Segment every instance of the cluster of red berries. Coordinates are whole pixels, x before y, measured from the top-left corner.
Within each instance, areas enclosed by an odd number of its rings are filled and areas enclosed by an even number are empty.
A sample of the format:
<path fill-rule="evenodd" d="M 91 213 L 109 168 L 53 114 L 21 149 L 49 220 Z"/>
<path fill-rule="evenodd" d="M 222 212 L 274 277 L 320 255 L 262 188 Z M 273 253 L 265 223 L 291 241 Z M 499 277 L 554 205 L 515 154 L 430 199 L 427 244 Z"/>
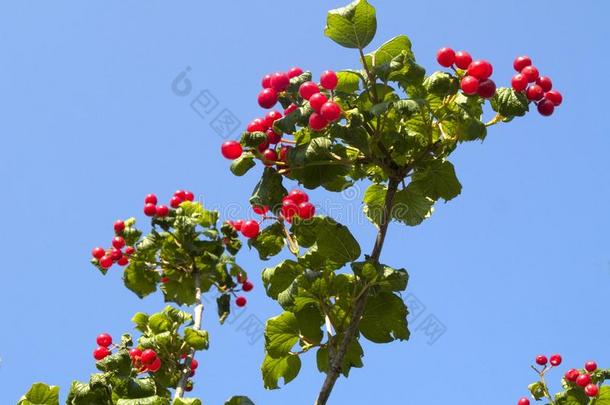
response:
<path fill-rule="evenodd" d="M 493 97 L 496 91 L 496 85 L 494 81 L 490 79 L 493 72 L 493 66 L 486 60 L 473 60 L 470 54 L 465 51 L 460 51 L 456 52 L 450 48 L 445 47 L 438 50 L 436 57 L 439 64 L 444 67 L 456 67 L 466 72 L 466 75 L 461 79 L 460 86 L 465 95 L 476 95 L 487 99 Z"/>
<path fill-rule="evenodd" d="M 152 349 L 141 350 L 140 348 L 133 348 L 129 352 L 133 367 L 137 369 L 141 372 L 156 372 L 160 369 L 161 365 L 161 361 L 156 352 Z"/>
<path fill-rule="evenodd" d="M 514 90 L 520 92 L 525 92 L 526 97 L 531 101 L 537 104 L 537 108 L 540 114 L 544 116 L 549 116 L 553 114 L 555 107 L 559 106 L 562 102 L 562 96 L 560 92 L 552 89 L 552 82 L 550 78 L 546 76 L 540 76 L 539 70 L 532 64 L 532 60 L 527 56 L 519 56 L 514 60 L 513 65 L 514 69 L 518 72 L 511 80 L 511 84 Z"/>
<path fill-rule="evenodd" d="M 145 215 L 151 217 L 159 217 L 163 218 L 168 216 L 170 211 L 169 207 L 165 205 L 157 205 L 158 200 L 156 194 L 148 194 L 144 200 L 145 205 L 143 210 Z M 169 204 L 173 209 L 178 208 L 182 202 L 187 201 L 194 201 L 194 195 L 191 191 L 181 190 L 177 190 L 174 194 L 170 200 Z"/>
<path fill-rule="evenodd" d="M 303 191 L 299 189 L 292 189 L 282 200 L 281 215 L 289 224 L 295 216 L 305 220 L 312 218 L 315 214 L 315 207 L 309 200 L 309 196 Z"/>
<path fill-rule="evenodd" d="M 254 286 L 252 282 L 251 282 L 245 277 L 240 273 L 237 278 L 238 284 L 239 282 L 242 286 L 242 291 L 247 292 L 249 292 L 253 290 Z M 238 307 L 243 307 L 247 304 L 247 300 L 246 297 L 242 296 L 237 296 L 235 302 Z"/>
<path fill-rule="evenodd" d="M 121 266 L 126 266 L 129 262 L 129 256 L 135 252 L 135 248 L 132 246 L 126 246 L 125 239 L 121 235 L 125 228 L 125 223 L 121 220 L 117 220 L 114 225 L 115 236 L 112 241 L 112 247 L 106 250 L 101 247 L 95 247 L 92 251 L 92 255 L 102 269 L 109 269 L 115 262 Z"/>
<path fill-rule="evenodd" d="M 98 346 L 93 352 L 93 357 L 98 361 L 102 360 L 106 357 L 111 354 L 110 346 L 112 346 L 112 337 L 107 333 L 102 333 L 97 336 L 96 341 Z"/>

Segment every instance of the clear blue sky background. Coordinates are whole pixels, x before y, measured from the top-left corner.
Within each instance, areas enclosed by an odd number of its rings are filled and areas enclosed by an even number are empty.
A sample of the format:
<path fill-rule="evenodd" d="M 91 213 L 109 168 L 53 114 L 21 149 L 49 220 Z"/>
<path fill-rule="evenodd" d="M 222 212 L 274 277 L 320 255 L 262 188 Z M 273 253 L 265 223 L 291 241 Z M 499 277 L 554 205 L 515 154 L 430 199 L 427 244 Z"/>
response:
<path fill-rule="evenodd" d="M 0 352 L 0 404 L 14 403 L 34 380 L 60 385 L 65 396 L 72 379 L 86 380 L 95 369 L 91 354 L 96 334 L 104 330 L 116 335 L 131 330 L 130 317 L 136 311 L 157 311 L 164 305 L 158 295 L 142 300 L 123 288 L 118 269 L 103 277 L 88 264 L 91 247 L 109 242 L 114 219 L 140 213 L 143 195 L 153 191 L 167 200 L 176 188 L 191 188 L 210 205 L 245 205 L 260 169 L 243 178 L 233 178 L 218 152 L 221 139 L 209 126 L 222 107 L 230 110 L 244 123 L 262 113 L 255 102 L 261 75 L 298 65 L 316 72 L 357 66 L 356 55 L 322 36 L 327 9 L 343 5 L 343 1 L 308 1 L 295 8 L 282 1 L 201 2 L 113 1 L 1 2 L 0 7 L 0 168 L 2 225 L 0 240 L 2 274 Z M 493 129 L 484 144 L 467 144 L 453 157 L 464 188 L 461 196 L 448 204 L 439 204 L 433 217 L 417 229 L 393 224 L 382 259 L 389 264 L 408 268 L 411 275 L 409 289 L 426 307 L 413 329 L 428 315 L 435 316 L 447 330 L 432 346 L 424 332 L 414 330 L 411 342 L 385 345 L 365 344 L 365 368 L 338 382 L 332 404 L 406 403 L 411 404 L 512 404 L 535 377 L 528 366 L 537 353 L 562 352 L 566 364 L 579 366 L 590 357 L 610 368 L 607 298 L 610 292 L 608 119 L 606 70 L 610 62 L 607 45 L 609 5 L 600 1 L 502 1 L 442 2 L 377 2 L 379 29 L 373 47 L 398 33 L 410 35 L 419 62 L 432 72 L 436 49 L 446 44 L 494 62 L 494 79 L 501 85 L 509 84 L 514 56 L 530 54 L 543 73 L 551 76 L 566 100 L 551 119 L 534 114 Z M 262 340 L 252 345 L 236 323 L 219 328 L 210 307 L 204 324 L 212 333 L 211 350 L 202 355 L 194 393 L 210 404 L 219 404 L 232 394 L 248 394 L 258 404 L 311 404 L 323 379 L 308 356 L 298 379 L 281 390 L 265 392 L 258 367 L 263 356 Z M 359 201 L 315 192 L 316 201 L 339 204 L 341 220 L 352 223 L 365 251 L 371 250 L 373 227 L 352 213 L 359 212 Z M 251 314 L 262 320 L 279 313 L 279 307 L 267 299 L 258 282 L 243 319 Z M 188 104 L 205 88 L 219 100 L 215 113 L 200 118 Z M 172 78 L 189 65 L 192 94 L 180 98 L 171 92 Z M 263 264 L 249 251 L 239 257 L 257 282 Z"/>

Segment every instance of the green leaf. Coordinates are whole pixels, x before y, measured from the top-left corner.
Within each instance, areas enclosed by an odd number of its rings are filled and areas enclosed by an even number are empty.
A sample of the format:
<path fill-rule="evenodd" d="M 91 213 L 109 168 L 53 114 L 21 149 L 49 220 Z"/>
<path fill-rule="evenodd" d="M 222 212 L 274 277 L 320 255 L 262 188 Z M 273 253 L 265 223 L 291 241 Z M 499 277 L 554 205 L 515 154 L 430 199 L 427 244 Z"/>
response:
<path fill-rule="evenodd" d="M 434 201 L 427 197 L 421 194 L 422 193 L 410 184 L 404 189 L 399 191 L 395 194 L 393 207 L 392 210 L 392 217 L 397 220 L 403 222 L 408 225 L 413 226 L 420 224 L 425 219 L 429 217 L 432 213 Z"/>
<path fill-rule="evenodd" d="M 324 34 L 342 46 L 349 48 L 363 49 L 371 42 L 375 35 L 377 27 L 375 8 L 369 4 L 366 0 L 357 0 L 344 7 L 332 10 L 328 12 L 327 23 Z"/>
<path fill-rule="evenodd" d="M 194 398 L 175 398 L 172 404 L 173 405 L 202 405 L 202 403 L 200 399 Z"/>
<path fill-rule="evenodd" d="M 454 166 L 451 162 L 435 159 L 422 168 L 418 168 L 412 178 L 412 183 L 417 189 L 422 191 L 424 195 L 434 200 L 441 198 L 448 201 L 454 198 L 460 194 L 462 187 L 456 175 Z"/>
<path fill-rule="evenodd" d="M 437 71 L 430 76 L 425 79 L 423 83 L 424 88 L 430 93 L 440 97 L 443 97 L 457 93 L 459 87 L 459 83 L 457 78 L 446 72 Z"/>
<path fill-rule="evenodd" d="M 270 319 L 266 322 L 265 335 L 265 348 L 268 355 L 274 358 L 282 357 L 287 355 L 298 341 L 299 339 L 299 325 L 296 316 L 290 312 L 285 312 L 282 314 Z"/>
<path fill-rule="evenodd" d="M 600 389 L 598 396 L 592 400 L 591 405 L 610 405 L 610 386 L 602 386 Z"/>
<path fill-rule="evenodd" d="M 341 265 L 355 260 L 360 256 L 361 252 L 360 246 L 347 227 L 337 222 L 329 217 L 324 217 L 324 221 L 319 222 L 317 229 L 317 237 L 316 241 L 317 249 L 317 253 L 328 260 Z"/>
<path fill-rule="evenodd" d="M 196 350 L 207 350 L 209 347 L 209 335 L 207 331 L 203 330 L 197 330 L 190 328 L 185 328 L 185 332 L 184 336 L 185 342 Z"/>
<path fill-rule="evenodd" d="M 281 205 L 282 198 L 287 194 L 287 191 L 282 184 L 282 175 L 278 174 L 276 170 L 272 168 L 265 168 L 262 178 L 256 186 L 250 199 L 250 204 L 254 206 L 268 206 L 275 212 Z"/>
<path fill-rule="evenodd" d="M 55 386 L 50 386 L 46 384 L 42 383 L 34 383 L 31 387 L 26 394 L 21 397 L 17 405 L 59 405 L 59 387 Z"/>
<path fill-rule="evenodd" d="M 332 144 L 331 140 L 325 137 L 319 137 L 311 140 L 309 143 L 298 145 L 290 150 L 288 154 L 288 162 L 291 169 L 291 176 L 303 184 L 304 187 L 311 189 L 322 186 L 331 191 L 341 191 L 349 183 L 344 177 L 349 171 L 349 165 L 338 160 L 337 156 L 345 159 L 346 155 L 344 147 Z"/>
<path fill-rule="evenodd" d="M 224 405 L 255 405 L 248 397 L 244 396 L 235 396 L 226 401 Z"/>
<path fill-rule="evenodd" d="M 149 397 L 155 395 L 157 391 L 155 382 L 153 378 L 116 378 L 112 385 L 115 394 L 122 398 L 127 398 L 132 399 Z"/>
<path fill-rule="evenodd" d="M 166 398 L 155 395 L 146 398 L 130 399 L 119 399 L 116 403 L 116 405 L 170 405 L 170 399 Z"/>
<path fill-rule="evenodd" d="M 276 221 L 274 224 L 261 231 L 259 235 L 255 238 L 248 240 L 248 244 L 253 247 L 258 251 L 261 260 L 267 260 L 272 256 L 274 256 L 280 253 L 285 244 L 284 237 L 285 237 L 283 225 Z"/>
<path fill-rule="evenodd" d="M 358 340 L 354 339 L 348 346 L 347 350 L 342 362 L 342 374 L 347 378 L 352 367 L 359 368 L 363 367 L 362 357 L 364 356 L 363 350 Z M 328 347 L 323 347 L 317 350 L 316 356 L 318 371 L 326 373 L 328 370 L 329 364 L 328 351 Z"/>
<path fill-rule="evenodd" d="M 387 292 L 380 292 L 379 294 L 370 296 L 367 301 L 359 329 L 363 336 L 369 340 L 376 343 L 387 343 L 397 339 L 401 340 L 405 340 L 409 338 L 409 334 L 406 318 L 408 314 L 407 308 L 401 298 L 393 293 Z"/>
<path fill-rule="evenodd" d="M 248 172 L 252 168 L 256 165 L 254 161 L 254 156 L 250 153 L 243 153 L 241 156 L 233 161 L 230 166 L 230 169 L 233 174 L 237 176 L 242 176 Z"/>
<path fill-rule="evenodd" d="M 382 265 L 382 273 L 376 284 L 382 288 L 392 291 L 399 292 L 405 290 L 407 286 L 409 277 L 407 271 L 404 269 L 394 269 L 386 265 Z"/>
<path fill-rule="evenodd" d="M 517 92 L 511 88 L 502 88 L 497 88 L 495 96 L 491 100 L 491 105 L 494 111 L 506 118 L 511 118 L 517 116 L 524 116 L 529 110 L 529 103 L 525 95 L 521 92 Z"/>
<path fill-rule="evenodd" d="M 141 312 L 137 312 L 132 318 L 132 322 L 137 326 L 135 328 L 141 332 L 146 332 L 148 328 L 148 320 L 149 318 L 147 314 Z"/>
<path fill-rule="evenodd" d="M 231 298 L 229 294 L 221 294 L 217 299 L 217 309 L 220 323 L 223 324 L 227 317 L 229 316 L 230 312 L 230 304 Z"/>
<path fill-rule="evenodd" d="M 366 55 L 366 60 L 368 65 L 374 68 L 378 68 L 384 65 L 388 65 L 389 66 L 393 59 L 399 56 L 404 52 L 411 58 L 414 56 L 411 49 L 412 45 L 410 39 L 404 35 L 399 35 L 382 44 L 378 49 Z"/>
<path fill-rule="evenodd" d="M 360 88 L 360 82 L 361 78 L 359 74 L 353 71 L 345 70 L 337 72 L 338 82 L 335 92 L 352 94 L 357 92 Z"/>
<path fill-rule="evenodd" d="M 241 144 L 247 147 L 257 148 L 260 144 L 265 142 L 267 138 L 266 134 L 263 132 L 243 132 L 241 140 Z"/>
<path fill-rule="evenodd" d="M 365 192 L 363 199 L 364 206 L 363 209 L 365 214 L 370 221 L 378 227 L 379 227 L 381 223 L 383 210 L 387 188 L 380 184 L 375 183 L 369 186 Z"/>
<path fill-rule="evenodd" d="M 104 358 L 103 360 L 96 362 L 96 366 L 100 371 L 107 372 L 112 372 L 118 375 L 125 377 L 129 377 L 131 373 L 132 367 L 132 363 L 129 354 L 128 350 L 122 349 Z"/>
<path fill-rule="evenodd" d="M 277 299 L 279 294 L 288 289 L 290 286 L 299 275 L 303 273 L 304 269 L 301 265 L 291 260 L 286 260 L 274 267 L 264 269 L 262 275 L 262 279 L 268 296 L 274 299 Z"/>
<path fill-rule="evenodd" d="M 92 387 L 88 384 L 77 381 L 73 381 L 66 403 L 68 405 L 104 405 L 112 403 L 109 390 L 105 387 L 99 386 Z"/>
<path fill-rule="evenodd" d="M 172 324 L 166 314 L 159 312 L 161 313 L 156 313 L 150 316 L 148 320 L 148 324 L 152 331 L 156 334 L 168 331 L 172 328 Z"/>
<path fill-rule="evenodd" d="M 585 405 L 589 404 L 589 399 L 581 388 L 575 388 L 567 390 L 566 392 L 561 393 L 556 396 L 555 405 Z"/>
<path fill-rule="evenodd" d="M 299 373 L 301 366 L 301 361 L 299 356 L 290 354 L 286 356 L 278 358 L 273 358 L 268 355 L 265 356 L 261 369 L 264 382 L 264 387 L 267 389 L 277 389 L 279 380 L 282 377 L 285 385 L 286 384 L 293 380 Z"/>
<path fill-rule="evenodd" d="M 317 305 L 315 306 L 311 305 L 307 305 L 295 314 L 297 321 L 300 336 L 304 337 L 309 344 L 318 344 L 322 341 L 323 333 L 320 326 L 324 323 L 324 319 Z"/>
<path fill-rule="evenodd" d="M 125 286 L 141 298 L 142 298 L 156 291 L 157 289 L 157 282 L 159 279 L 158 273 L 152 270 L 149 270 L 145 262 L 137 260 L 133 260 L 125 270 L 123 275 L 123 279 Z"/>

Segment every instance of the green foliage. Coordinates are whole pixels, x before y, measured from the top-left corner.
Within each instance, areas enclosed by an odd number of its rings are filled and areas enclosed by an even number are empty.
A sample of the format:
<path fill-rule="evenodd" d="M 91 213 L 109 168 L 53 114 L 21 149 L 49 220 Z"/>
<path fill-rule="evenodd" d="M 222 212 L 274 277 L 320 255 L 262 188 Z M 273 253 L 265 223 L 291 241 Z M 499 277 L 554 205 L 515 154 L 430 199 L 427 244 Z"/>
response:
<path fill-rule="evenodd" d="M 59 405 L 59 387 L 55 386 L 50 386 L 43 383 L 34 383 L 31 387 L 26 394 L 21 397 L 17 405 Z"/>
<path fill-rule="evenodd" d="M 377 26 L 375 9 L 365 0 L 357 0 L 344 7 L 332 10 L 328 14 L 325 35 L 344 47 L 351 48 L 363 49 L 371 42 L 375 35 Z"/>

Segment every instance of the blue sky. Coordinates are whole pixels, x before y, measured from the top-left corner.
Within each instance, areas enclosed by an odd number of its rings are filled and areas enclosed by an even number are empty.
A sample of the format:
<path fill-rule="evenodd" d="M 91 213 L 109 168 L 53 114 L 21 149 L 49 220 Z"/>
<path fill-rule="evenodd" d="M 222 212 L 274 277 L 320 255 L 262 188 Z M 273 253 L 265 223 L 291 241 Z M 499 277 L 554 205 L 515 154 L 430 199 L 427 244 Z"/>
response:
<path fill-rule="evenodd" d="M 322 35 L 327 9 L 343 5 L 343 1 L 310 1 L 297 8 L 280 1 L 232 2 L 106 1 L 100 2 L 0 2 L 0 176 L 3 231 L 0 235 L 3 317 L 0 338 L 0 403 L 12 403 L 36 380 L 61 385 L 64 396 L 72 379 L 86 380 L 95 369 L 91 354 L 97 333 L 107 331 L 114 335 L 131 330 L 130 317 L 136 311 L 154 312 L 164 307 L 159 295 L 141 300 L 122 287 L 119 270 L 104 278 L 88 264 L 91 247 L 110 241 L 113 220 L 140 213 L 143 196 L 152 191 L 167 200 L 176 188 L 190 188 L 210 206 L 244 206 L 260 170 L 241 178 L 233 178 L 219 152 L 220 137 L 209 124 L 225 108 L 243 123 L 262 114 L 256 102 L 261 75 L 297 65 L 315 72 L 357 66 L 357 54 L 337 46 Z M 439 204 L 432 218 L 416 229 L 393 224 L 382 258 L 387 264 L 407 267 L 411 276 L 409 291 L 425 308 L 413 322 L 410 342 L 385 345 L 365 344 L 365 368 L 338 382 L 331 403 L 370 404 L 515 403 L 535 376 L 529 368 L 535 354 L 561 352 L 566 362 L 561 371 L 595 357 L 601 366 L 610 367 L 610 328 L 605 319 L 610 283 L 609 237 L 610 170 L 605 69 L 609 66 L 607 2 L 581 1 L 493 2 L 473 1 L 443 2 L 373 2 L 378 11 L 379 28 L 373 47 L 398 34 L 410 35 L 418 61 L 430 71 L 437 69 L 433 56 L 439 47 L 449 45 L 494 62 L 494 79 L 501 85 L 509 84 L 513 57 L 527 53 L 564 94 L 564 103 L 550 119 L 534 114 L 493 129 L 484 144 L 467 144 L 452 158 L 464 188 L 461 196 L 448 204 Z M 315 368 L 313 355 L 306 359 L 298 379 L 278 391 L 265 392 L 258 367 L 263 356 L 262 340 L 253 343 L 240 325 L 247 319 L 265 319 L 279 313 L 279 307 L 266 297 L 258 281 L 243 317 L 220 329 L 209 307 L 204 324 L 212 333 L 211 350 L 201 355 L 194 393 L 210 404 L 219 404 L 232 394 L 247 394 L 258 404 L 312 403 L 323 378 Z M 359 215 L 359 199 L 315 191 L 312 197 L 353 227 L 365 252 L 371 249 L 374 231 Z M 189 103 L 206 89 L 218 103 L 211 113 L 198 115 Z M 171 91 L 172 80 L 188 66 L 192 93 L 180 97 Z M 425 319 L 436 319 L 447 330 L 432 345 L 424 331 Z M 265 265 L 250 251 L 238 258 L 255 279 Z M 559 371 L 550 379 L 559 382 Z"/>

